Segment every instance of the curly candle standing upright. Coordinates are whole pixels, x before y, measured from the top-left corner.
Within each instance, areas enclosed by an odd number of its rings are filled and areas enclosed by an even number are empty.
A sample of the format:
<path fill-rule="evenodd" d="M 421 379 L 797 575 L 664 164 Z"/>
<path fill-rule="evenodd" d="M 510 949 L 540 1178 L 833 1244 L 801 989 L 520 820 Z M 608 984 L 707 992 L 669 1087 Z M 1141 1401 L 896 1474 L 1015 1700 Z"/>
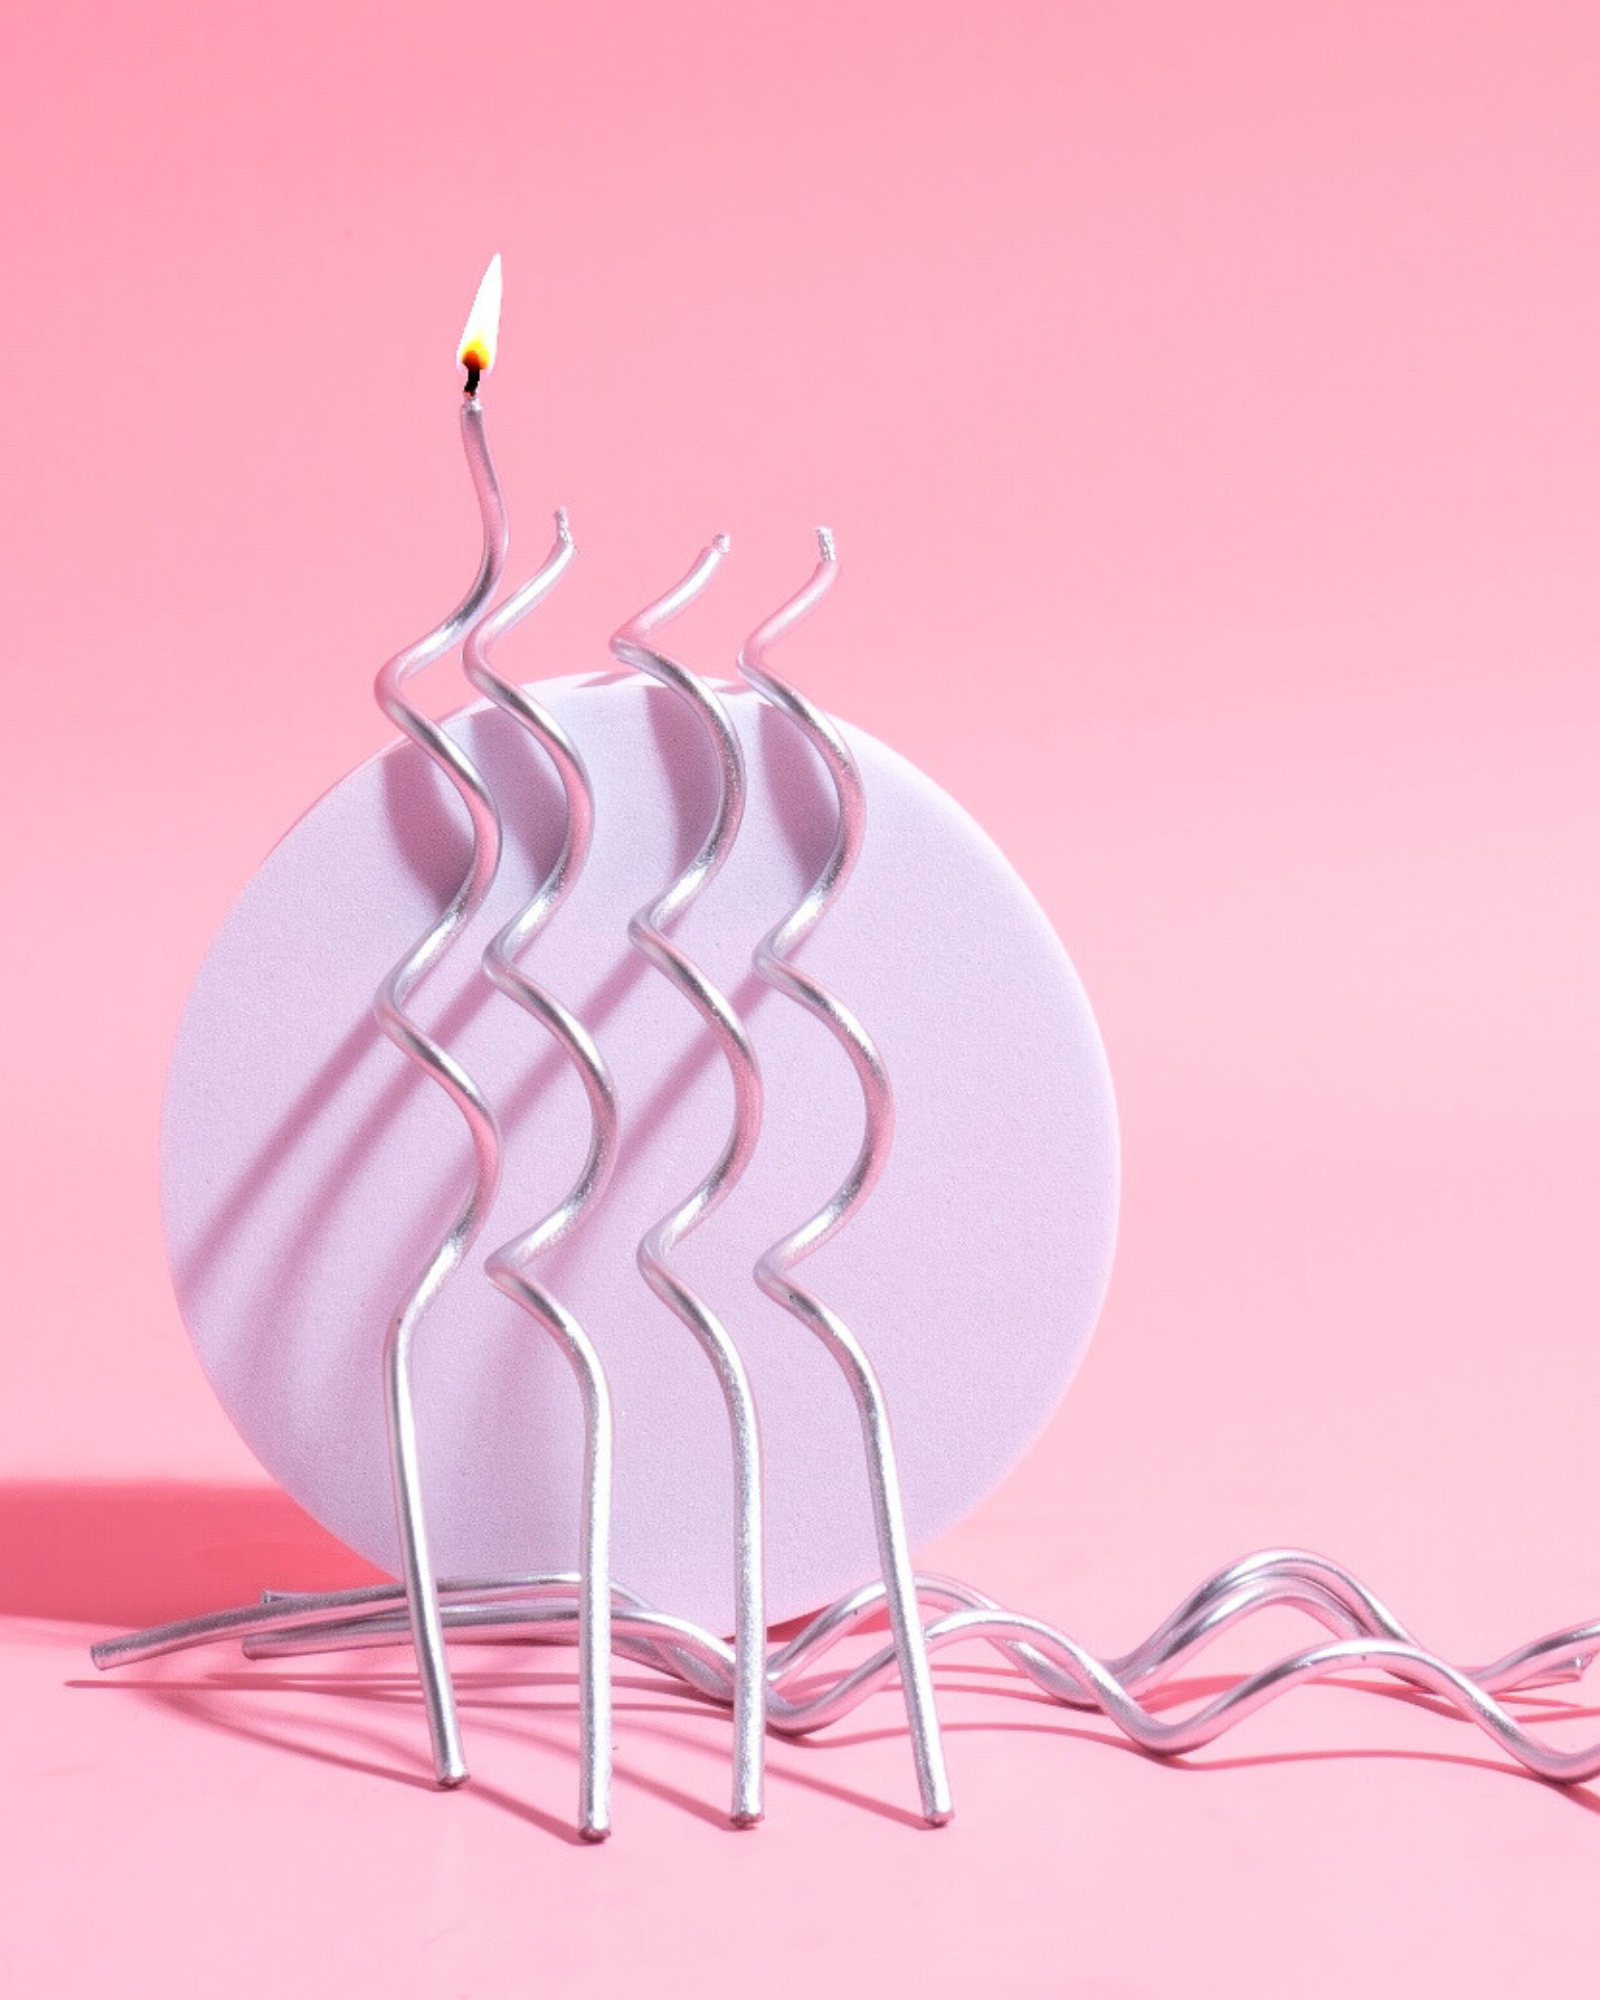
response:
<path fill-rule="evenodd" d="M 412 992 L 481 905 L 498 867 L 501 825 L 484 780 L 466 754 L 440 727 L 405 701 L 403 686 L 414 674 L 452 650 L 482 617 L 500 578 L 507 550 L 507 524 L 476 392 L 480 378 L 492 365 L 500 295 L 500 258 L 495 256 L 482 283 L 458 356 L 468 372 L 461 421 L 462 440 L 482 519 L 483 551 L 477 576 L 463 600 L 444 622 L 390 660 L 376 677 L 375 696 L 385 712 L 446 776 L 468 811 L 473 839 L 467 872 L 438 919 L 393 968 L 374 997 L 375 1016 L 386 1034 L 416 1066 L 444 1089 L 467 1122 L 476 1159 L 472 1185 L 446 1234 L 397 1308 L 387 1331 L 383 1359 L 387 1423 L 401 1567 L 437 1777 L 441 1785 L 458 1785 L 466 1775 L 444 1641 L 421 1488 L 410 1370 L 413 1339 L 425 1312 L 466 1255 L 495 1196 L 501 1146 L 494 1114 L 471 1078 L 404 1011 Z"/>
<path fill-rule="evenodd" d="M 849 1057 L 862 1089 L 865 1117 L 862 1143 L 847 1179 L 823 1208 L 766 1252 L 754 1272 L 762 1289 L 822 1339 L 849 1382 L 862 1421 L 882 1571 L 910 1725 L 924 1817 L 940 1825 L 952 1815 L 943 1752 L 901 1503 L 893 1439 L 882 1389 L 864 1349 L 837 1315 L 791 1279 L 792 1268 L 836 1234 L 868 1196 L 882 1171 L 892 1137 L 894 1118 L 891 1084 L 876 1047 L 856 1017 L 824 987 L 788 962 L 845 886 L 859 855 L 865 824 L 864 796 L 854 757 L 835 723 L 766 668 L 765 652 L 829 591 L 838 573 L 831 534 L 819 529 L 820 560 L 808 584 L 753 633 L 738 656 L 743 678 L 796 725 L 828 769 L 838 802 L 838 831 L 824 868 L 798 906 L 758 946 L 753 959 L 760 976 L 823 1022 Z"/>
<path fill-rule="evenodd" d="M 743 762 L 738 740 L 721 702 L 700 679 L 644 642 L 700 593 L 728 550 L 726 535 L 708 545 L 681 583 L 615 633 L 610 645 L 618 660 L 657 679 L 685 704 L 709 736 L 716 755 L 720 783 L 712 822 L 697 853 L 661 895 L 631 920 L 628 933 L 636 948 L 684 993 L 715 1033 L 727 1062 L 734 1089 L 734 1120 L 725 1146 L 706 1176 L 638 1245 L 638 1264 L 649 1285 L 699 1341 L 716 1371 L 730 1421 L 736 1490 L 733 1822 L 753 1826 L 762 1814 L 765 1708 L 765 1610 L 760 1439 L 753 1397 L 741 1358 L 729 1334 L 705 1303 L 674 1274 L 666 1261 L 674 1247 L 723 1200 L 747 1167 L 758 1136 L 762 1103 L 761 1077 L 746 1031 L 728 1000 L 665 934 L 722 867 L 742 819 L 745 791 Z"/>
<path fill-rule="evenodd" d="M 540 602 L 563 574 L 574 553 L 565 513 L 557 513 L 557 540 L 541 570 L 471 633 L 465 646 L 465 668 L 472 682 L 533 737 L 554 765 L 564 794 L 566 828 L 556 860 L 525 906 L 492 940 L 482 958 L 487 977 L 549 1031 L 575 1068 L 588 1100 L 592 1130 L 587 1155 L 575 1184 L 556 1208 L 492 1254 L 485 1267 L 496 1286 L 532 1314 L 560 1345 L 577 1378 L 585 1413 L 584 1500 L 580 1531 L 578 1622 L 580 1689 L 580 1832 L 597 1841 L 609 1833 L 611 1764 L 611 1587 L 609 1545 L 613 1422 L 609 1389 L 601 1363 L 582 1327 L 564 1305 L 530 1277 L 528 1266 L 575 1230 L 610 1180 L 616 1156 L 618 1116 L 613 1080 L 592 1037 L 573 1013 L 519 970 L 516 960 L 566 901 L 587 859 L 593 822 L 593 792 L 582 758 L 558 722 L 528 691 L 501 678 L 489 663 L 493 647 Z"/>

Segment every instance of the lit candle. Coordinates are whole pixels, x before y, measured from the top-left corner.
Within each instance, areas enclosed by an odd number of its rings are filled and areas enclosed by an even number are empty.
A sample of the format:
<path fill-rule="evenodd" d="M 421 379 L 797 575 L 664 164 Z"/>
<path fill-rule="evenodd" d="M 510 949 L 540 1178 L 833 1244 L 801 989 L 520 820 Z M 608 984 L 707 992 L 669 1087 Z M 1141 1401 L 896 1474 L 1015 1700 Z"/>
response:
<path fill-rule="evenodd" d="M 500 818 L 485 781 L 457 742 L 405 699 L 404 684 L 463 640 L 484 615 L 498 585 L 507 553 L 507 525 L 476 390 L 493 364 L 501 295 L 501 260 L 496 254 L 480 285 L 457 356 L 467 372 L 461 419 L 462 441 L 482 520 L 483 548 L 477 576 L 461 603 L 439 626 L 388 661 L 377 677 L 374 694 L 384 711 L 448 778 L 468 812 L 472 837 L 468 866 L 459 887 L 433 923 L 391 970 L 374 999 L 379 1025 L 408 1059 L 447 1093 L 467 1123 L 474 1151 L 474 1178 L 446 1234 L 395 1311 L 385 1338 L 383 1365 L 391 1470 L 400 1552 L 400 1570 L 417 1658 L 437 1777 L 442 1785 L 457 1785 L 466 1776 L 422 1493 L 411 1379 L 411 1348 L 417 1328 L 433 1300 L 466 1257 L 494 1200 L 500 1174 L 501 1140 L 494 1112 L 473 1080 L 405 1011 L 411 993 L 481 906 L 497 872 L 501 845 Z"/>

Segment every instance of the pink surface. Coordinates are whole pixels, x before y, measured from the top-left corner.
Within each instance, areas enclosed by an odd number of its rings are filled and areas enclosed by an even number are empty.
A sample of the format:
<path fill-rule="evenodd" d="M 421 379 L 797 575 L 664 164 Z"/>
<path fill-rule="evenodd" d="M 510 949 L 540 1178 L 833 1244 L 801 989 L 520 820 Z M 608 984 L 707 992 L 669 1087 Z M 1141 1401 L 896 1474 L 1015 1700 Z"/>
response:
<path fill-rule="evenodd" d="M 154 1138 L 170 1036 L 209 936 L 289 817 L 386 737 L 368 694 L 376 663 L 452 600 L 472 562 L 448 357 L 487 251 L 505 251 L 510 305 L 492 396 L 502 459 L 529 558 L 555 501 L 569 504 L 587 556 L 520 655 L 523 672 L 578 657 L 716 527 L 737 537 L 727 575 L 680 637 L 716 658 L 806 572 L 814 519 L 837 527 L 846 578 L 787 663 L 810 690 L 928 770 L 996 835 L 1062 933 L 1093 997 L 1117 1078 L 1125 1167 L 1122 1242 L 1104 1323 L 1064 1413 L 1002 1491 L 926 1556 L 1114 1651 L 1145 1631 L 1202 1569 L 1265 1541 L 1306 1541 L 1349 1561 L 1445 1652 L 1474 1657 L 1600 1605 L 1590 1414 L 1600 1405 L 1592 1245 L 1600 1087 L 1594 550 L 1600 438 L 1600 23 L 1579 6 L 843 7 L 358 8 L 69 5 L 5 27 L 6 653 L 8 1331 L 0 1366 L 8 1769 L 2 1982 L 22 1993 L 323 1993 L 607 1993 L 755 1971 L 763 1990 L 1140 1996 L 1587 1990 L 1600 1830 L 1591 1802 L 1511 1776 L 1477 1737 L 1414 1706 L 1331 1690 L 1295 1697 L 1188 1770 L 1162 1770 L 953 1660 L 938 1668 L 959 1812 L 947 1833 L 911 1830 L 909 1759 L 892 1697 L 810 1750 L 775 1748 L 768 1824 L 749 1837 L 721 1831 L 726 1725 L 637 1691 L 619 1717 L 618 1835 L 597 1853 L 571 1847 L 573 1694 L 561 1662 L 470 1659 L 479 1786 L 444 1799 L 421 1786 L 420 1720 L 397 1656 L 338 1686 L 195 1656 L 142 1686 L 83 1686 L 86 1639 L 108 1627 L 353 1569 L 262 1489 L 183 1339 L 160 1252 Z"/>
<path fill-rule="evenodd" d="M 392 1574 L 399 1569 L 379 1361 L 387 1321 L 446 1231 L 471 1179 L 471 1143 L 445 1093 L 419 1080 L 373 1023 L 372 996 L 393 961 L 434 922 L 467 868 L 465 813 L 410 744 L 353 772 L 294 828 L 254 877 L 201 967 L 177 1042 L 163 1116 L 163 1213 L 178 1298 L 213 1385 L 259 1459 L 317 1519 Z M 857 870 L 799 961 L 868 1023 L 895 1087 L 894 1143 L 871 1201 L 808 1265 L 808 1281 L 867 1346 L 894 1417 L 908 1534 L 920 1544 L 959 1519 L 1009 1471 L 1049 1418 L 1087 1343 L 1110 1275 L 1118 1193 L 1115 1113 L 1102 1045 L 1082 989 L 1041 911 L 991 842 L 949 798 L 889 749 L 854 734 L 869 826 Z M 627 922 L 687 866 L 716 815 L 714 750 L 681 701 L 639 676 L 541 683 L 540 697 L 582 753 L 594 791 L 594 844 L 572 897 L 522 963 L 580 1014 L 606 1056 L 621 1109 L 618 1164 L 602 1203 L 539 1268 L 597 1348 L 616 1411 L 613 1576 L 655 1605 L 723 1633 L 733 1630 L 733 1476 L 727 1410 L 702 1349 L 643 1285 L 635 1247 L 717 1160 L 733 1114 L 727 1068 L 691 1005 L 628 944 Z M 745 748 L 746 812 L 728 861 L 672 935 L 740 1011 L 759 1059 L 766 1101 L 755 1159 L 728 1199 L 670 1260 L 737 1338 L 761 1417 L 769 1618 L 811 1613 L 880 1573 L 859 1419 L 846 1379 L 822 1346 L 754 1287 L 755 1263 L 845 1182 L 862 1137 L 861 1091 L 828 1032 L 751 973 L 753 947 L 803 897 L 826 863 L 838 819 L 832 787 L 796 729 L 746 689 L 722 697 Z M 412 1009 L 498 1107 L 504 1171 L 476 1253 L 427 1316 L 413 1370 L 431 1549 L 440 1576 L 475 1577 L 576 1570 L 584 1438 L 577 1384 L 556 1342 L 487 1279 L 482 1258 L 556 1209 L 579 1174 L 591 1135 L 588 1101 L 546 1034 L 482 979 L 480 953 L 550 874 L 566 821 L 551 761 L 498 709 L 451 725 L 501 802 L 507 845 L 492 893 Z"/>

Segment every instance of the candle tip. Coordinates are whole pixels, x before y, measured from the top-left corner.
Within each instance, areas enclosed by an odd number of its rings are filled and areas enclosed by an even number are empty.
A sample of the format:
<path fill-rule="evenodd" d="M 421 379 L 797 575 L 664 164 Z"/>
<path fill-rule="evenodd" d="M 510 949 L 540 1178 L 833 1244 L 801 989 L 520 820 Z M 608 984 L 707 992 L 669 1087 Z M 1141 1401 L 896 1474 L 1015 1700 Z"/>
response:
<path fill-rule="evenodd" d="M 558 507 L 555 512 L 555 521 L 558 540 L 564 544 L 571 544 L 572 538 L 567 510 L 563 507 Z"/>
<path fill-rule="evenodd" d="M 713 537 L 711 546 L 721 555 L 726 555 L 731 547 L 731 537 L 725 532 L 720 532 Z"/>
<path fill-rule="evenodd" d="M 502 260 L 498 251 L 491 259 L 478 288 L 458 349 L 458 360 L 467 372 L 466 394 L 475 395 L 482 376 L 491 370 L 495 360 L 503 293 Z"/>
<path fill-rule="evenodd" d="M 832 530 L 825 526 L 818 526 L 816 532 L 821 558 L 825 562 L 833 563 L 836 559 L 834 536 Z"/>

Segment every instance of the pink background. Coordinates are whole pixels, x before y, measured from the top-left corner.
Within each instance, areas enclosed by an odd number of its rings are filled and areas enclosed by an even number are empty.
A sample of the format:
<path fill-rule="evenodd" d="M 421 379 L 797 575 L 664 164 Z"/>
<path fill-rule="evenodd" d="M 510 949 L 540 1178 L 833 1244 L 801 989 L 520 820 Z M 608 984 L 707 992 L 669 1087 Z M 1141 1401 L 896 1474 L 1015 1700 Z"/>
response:
<path fill-rule="evenodd" d="M 1134 1996 L 1502 1990 L 1589 1967 L 1600 1833 L 1591 1802 L 1514 1776 L 1481 1739 L 1414 1706 L 1331 1689 L 1298 1695 L 1186 1770 L 1163 1769 L 957 1659 L 940 1670 L 958 1822 L 920 1835 L 892 1698 L 810 1748 L 774 1748 L 769 1825 L 751 1837 L 721 1827 L 726 1724 L 633 1688 L 619 1715 L 618 1837 L 598 1853 L 571 1846 L 573 1714 L 566 1662 L 467 1661 L 476 1786 L 444 1800 L 423 1785 L 419 1719 L 400 1655 L 339 1675 L 250 1676 L 221 1654 L 86 1688 L 85 1642 L 106 1629 L 353 1568 L 259 1478 L 207 1393 L 169 1301 L 154 1200 L 156 1105 L 177 1009 L 214 926 L 281 827 L 386 734 L 368 696 L 373 667 L 451 599 L 471 558 L 449 352 L 488 250 L 504 250 L 510 300 L 494 415 L 530 553 L 556 500 L 571 507 L 588 555 L 529 646 L 529 673 L 588 645 L 724 525 L 737 537 L 728 577 L 683 633 L 713 661 L 806 570 L 812 520 L 832 520 L 848 568 L 807 685 L 928 769 L 996 834 L 1061 928 L 1106 1031 L 1124 1127 L 1123 1239 L 1104 1326 L 1063 1414 L 1006 1489 L 927 1557 L 1113 1651 L 1144 1632 L 1203 1570 L 1260 1543 L 1298 1540 L 1348 1560 L 1436 1646 L 1469 1659 L 1600 1607 L 1592 1452 L 1600 960 L 1594 916 L 1600 304 L 1600 26 L 1574 5 L 800 7 L 74 6 L 10 11 L 3 78 L 7 641 L 7 1325 L 0 1377 L 8 1833 L 0 1964 L 15 1991 L 277 1994 L 314 1939 L 310 1993 L 619 1993 L 648 1966 L 678 1984 L 748 1972 L 753 1989 Z M 1233 1656 L 1259 1660 L 1292 1630 L 1254 1628 Z"/>

